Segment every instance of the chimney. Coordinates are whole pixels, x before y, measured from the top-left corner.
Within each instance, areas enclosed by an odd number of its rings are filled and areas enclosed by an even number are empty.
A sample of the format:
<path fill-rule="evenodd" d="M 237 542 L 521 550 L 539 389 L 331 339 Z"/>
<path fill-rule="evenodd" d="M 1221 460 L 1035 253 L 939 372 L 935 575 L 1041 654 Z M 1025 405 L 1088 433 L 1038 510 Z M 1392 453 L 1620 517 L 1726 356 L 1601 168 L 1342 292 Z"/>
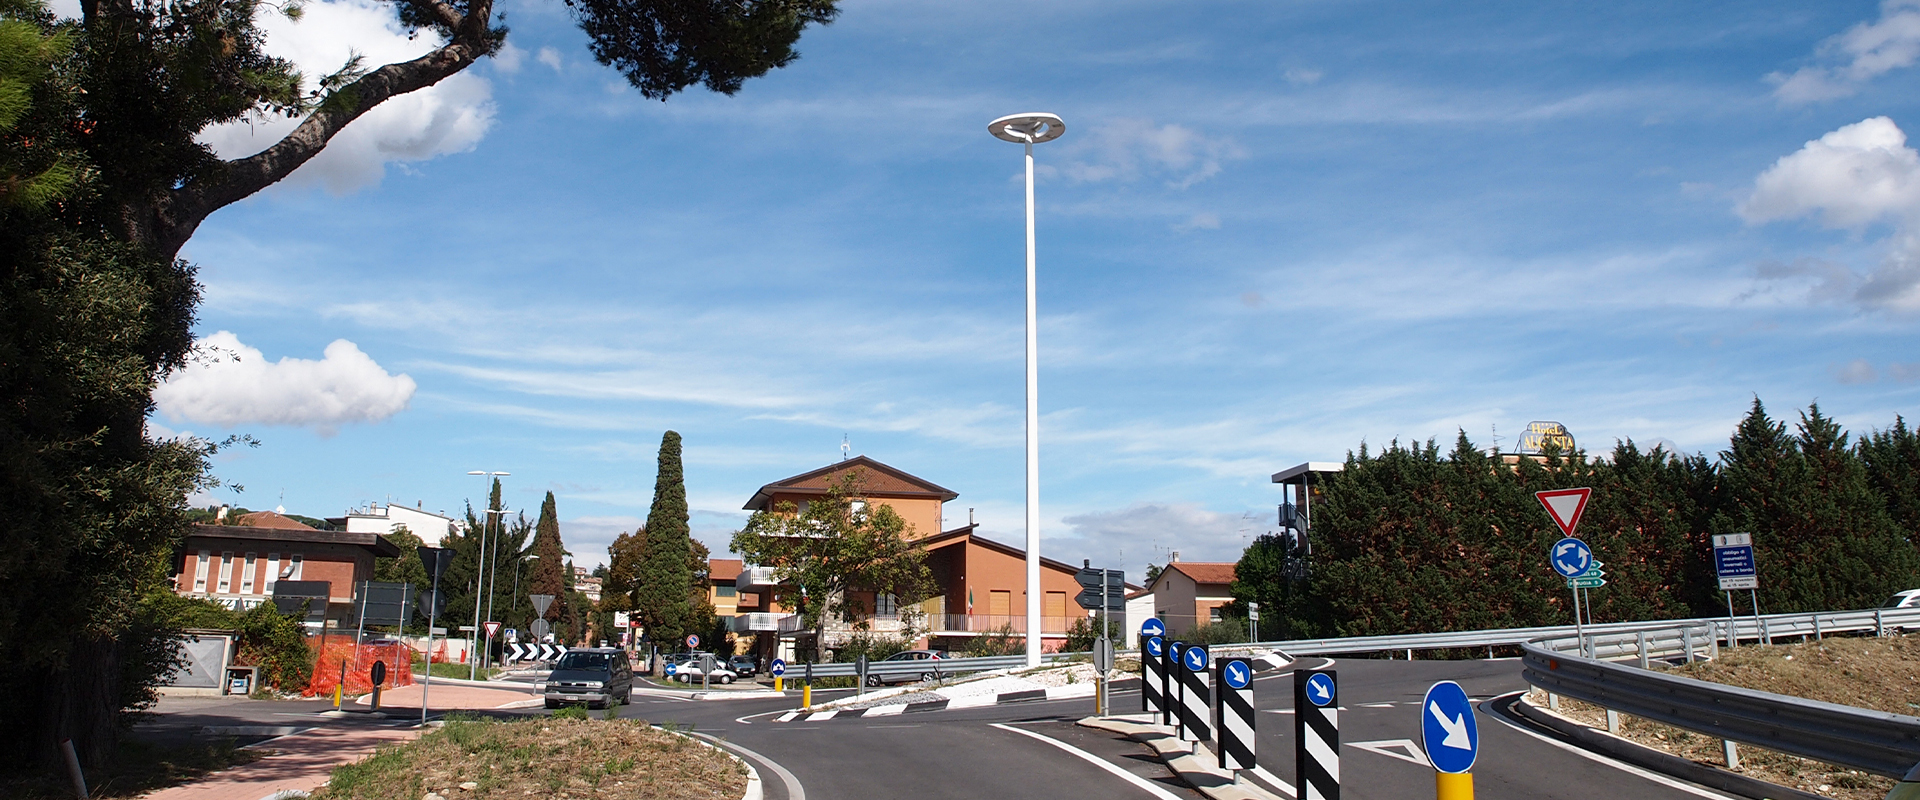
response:
<path fill-rule="evenodd" d="M 1180 555 L 1179 551 L 1170 551 L 1170 563 L 1176 563 L 1180 561 Z"/>

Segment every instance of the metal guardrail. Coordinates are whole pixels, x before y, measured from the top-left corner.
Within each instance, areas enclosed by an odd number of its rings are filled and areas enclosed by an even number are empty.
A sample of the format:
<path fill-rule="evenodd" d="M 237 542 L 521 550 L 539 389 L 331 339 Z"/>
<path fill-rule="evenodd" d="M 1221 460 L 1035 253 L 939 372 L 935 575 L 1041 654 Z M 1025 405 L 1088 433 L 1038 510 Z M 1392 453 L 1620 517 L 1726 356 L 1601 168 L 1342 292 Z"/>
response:
<path fill-rule="evenodd" d="M 906 661 L 870 661 L 867 674 L 888 677 L 934 673 L 943 678 L 959 674 L 1022 667 L 1027 663 L 1024 655 L 990 657 L 952 658 Z M 815 663 L 812 668 L 814 678 L 857 675 L 857 664 L 849 662 Z M 790 680 L 799 680 L 805 675 L 806 667 L 800 663 L 788 663 L 785 677 Z M 1043 663 L 1066 660 L 1086 654 L 1051 653 L 1043 655 Z"/>
<path fill-rule="evenodd" d="M 1571 636 L 1553 636 L 1522 644 L 1525 680 L 1544 691 L 1586 701 L 1611 710 L 1733 741 L 1899 779 L 1920 762 L 1920 717 L 1892 714 L 1695 680 L 1644 669 L 1651 658 L 1679 653 L 1690 658 L 1695 643 L 1705 637 L 1709 647 L 1718 645 L 1714 633 L 1724 634 L 1727 620 L 1711 620 Z M 1776 616 L 1773 636 L 1821 633 L 1873 629 L 1880 633 L 1892 626 L 1910 624 L 1920 627 L 1920 609 L 1858 611 Z M 1637 657 L 1638 667 L 1606 660 L 1620 655 Z M 1754 635 L 1765 637 L 1768 618 L 1763 617 Z"/>
<path fill-rule="evenodd" d="M 1306 640 L 1291 640 L 1251 643 L 1295 655 L 1319 655 L 1347 653 L 1514 646 L 1538 639 L 1576 636 L 1581 631 L 1572 625 Z M 1896 628 L 1920 629 L 1920 608 L 1764 615 L 1737 617 L 1732 622 L 1734 639 L 1770 642 L 1773 638 L 1808 636 L 1817 638 L 1830 633 L 1872 631 L 1879 635 Z M 1650 627 L 1713 626 L 1719 641 L 1726 643 L 1728 619 L 1724 617 L 1594 624 L 1584 626 L 1584 632 L 1591 636 L 1628 633 Z"/>

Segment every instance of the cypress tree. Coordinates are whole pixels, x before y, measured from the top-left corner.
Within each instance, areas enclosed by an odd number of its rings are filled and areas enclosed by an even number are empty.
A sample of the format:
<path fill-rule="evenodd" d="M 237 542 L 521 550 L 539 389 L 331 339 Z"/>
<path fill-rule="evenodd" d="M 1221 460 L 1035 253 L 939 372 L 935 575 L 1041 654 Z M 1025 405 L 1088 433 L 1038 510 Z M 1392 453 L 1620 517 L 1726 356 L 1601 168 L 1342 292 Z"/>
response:
<path fill-rule="evenodd" d="M 670 648 L 684 636 L 691 611 L 689 593 L 692 577 L 689 567 L 690 541 L 689 517 L 682 469 L 681 438 L 677 432 L 667 430 L 660 446 L 654 496 L 646 523 L 646 550 L 636 575 L 634 594 L 635 609 L 652 641 Z"/>
<path fill-rule="evenodd" d="M 550 490 L 545 496 L 533 538 L 532 555 L 537 556 L 530 567 L 525 592 L 529 595 L 539 594 L 555 596 L 556 600 L 547 610 L 545 618 L 558 619 L 564 617 L 567 594 L 565 551 L 559 528 L 556 499 Z M 516 598 L 516 607 L 528 607 L 531 601 Z"/>
<path fill-rule="evenodd" d="M 1867 478 L 1876 491 L 1884 498 L 1889 515 L 1911 544 L 1920 529 L 1920 435 L 1906 426 L 1903 418 L 1897 416 L 1892 428 L 1859 438 L 1856 450 L 1867 471 Z"/>

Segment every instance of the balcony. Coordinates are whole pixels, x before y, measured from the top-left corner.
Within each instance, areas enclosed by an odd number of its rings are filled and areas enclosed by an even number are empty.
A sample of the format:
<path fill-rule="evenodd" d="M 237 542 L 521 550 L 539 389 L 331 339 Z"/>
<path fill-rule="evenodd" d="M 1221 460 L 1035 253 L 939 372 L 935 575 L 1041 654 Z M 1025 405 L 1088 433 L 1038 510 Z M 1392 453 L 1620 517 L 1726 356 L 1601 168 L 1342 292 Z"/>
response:
<path fill-rule="evenodd" d="M 1022 615 L 957 614 L 938 614 L 929 616 L 928 623 L 932 628 L 931 635 L 963 635 L 995 632 L 1009 626 L 1015 635 L 1025 635 L 1027 618 Z M 1042 616 L 1040 620 L 1042 634 L 1065 634 L 1078 617 L 1064 617 Z"/>
<path fill-rule="evenodd" d="M 735 616 L 732 622 L 732 630 L 738 633 L 791 633 L 799 630 L 802 620 L 799 615 L 787 613 L 749 613 Z"/>
<path fill-rule="evenodd" d="M 776 587 L 780 582 L 777 576 L 775 568 L 748 565 L 744 567 L 739 575 L 735 579 L 735 588 L 741 592 L 752 592 L 758 589 Z"/>

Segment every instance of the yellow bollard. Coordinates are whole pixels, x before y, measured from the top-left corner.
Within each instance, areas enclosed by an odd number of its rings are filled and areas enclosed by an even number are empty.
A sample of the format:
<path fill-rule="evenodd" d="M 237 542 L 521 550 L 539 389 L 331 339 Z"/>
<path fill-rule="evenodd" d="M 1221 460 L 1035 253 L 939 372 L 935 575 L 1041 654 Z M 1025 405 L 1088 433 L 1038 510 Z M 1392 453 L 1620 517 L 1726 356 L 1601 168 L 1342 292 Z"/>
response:
<path fill-rule="evenodd" d="M 1473 800 L 1474 796 L 1473 780 L 1471 772 L 1457 773 L 1436 772 L 1437 800 Z"/>
<path fill-rule="evenodd" d="M 783 691 L 783 676 L 774 676 L 774 689 L 777 693 Z"/>
<path fill-rule="evenodd" d="M 342 686 L 337 683 L 333 696 L 333 707 L 336 711 L 341 707 L 342 699 Z"/>
<path fill-rule="evenodd" d="M 811 684 L 803 684 L 803 710 L 810 710 L 811 702 Z"/>

